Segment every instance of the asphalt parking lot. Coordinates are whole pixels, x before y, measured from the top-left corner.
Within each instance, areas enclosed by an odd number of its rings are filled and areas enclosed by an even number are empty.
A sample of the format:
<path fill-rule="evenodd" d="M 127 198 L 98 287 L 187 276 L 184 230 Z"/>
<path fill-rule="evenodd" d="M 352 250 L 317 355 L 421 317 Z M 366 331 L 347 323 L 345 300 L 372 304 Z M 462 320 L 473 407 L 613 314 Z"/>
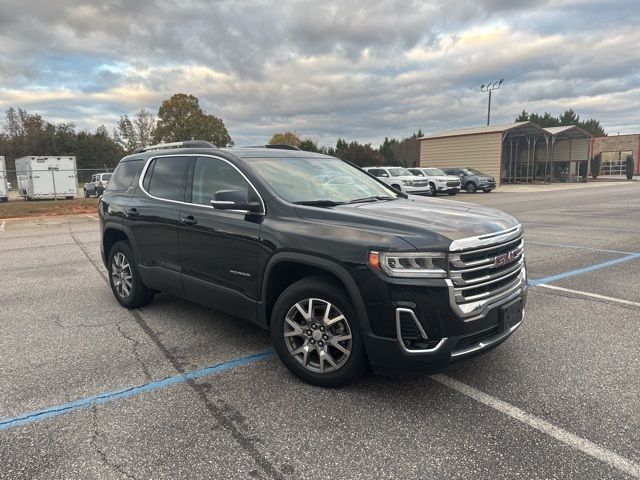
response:
<path fill-rule="evenodd" d="M 0 221 L 0 478 L 237 478 L 260 479 L 337 478 L 552 478 L 640 479 L 640 183 L 597 188 L 534 193 L 459 194 L 454 200 L 471 201 L 505 210 L 520 219 L 526 230 L 526 251 L 531 287 L 524 324 L 507 342 L 481 356 L 458 362 L 442 375 L 391 379 L 370 375 L 356 385 L 336 391 L 301 384 L 270 353 L 268 335 L 257 328 L 177 298 L 159 294 L 151 305 L 132 313 L 120 307 L 112 297 L 100 258 L 98 222 L 89 215 Z"/>

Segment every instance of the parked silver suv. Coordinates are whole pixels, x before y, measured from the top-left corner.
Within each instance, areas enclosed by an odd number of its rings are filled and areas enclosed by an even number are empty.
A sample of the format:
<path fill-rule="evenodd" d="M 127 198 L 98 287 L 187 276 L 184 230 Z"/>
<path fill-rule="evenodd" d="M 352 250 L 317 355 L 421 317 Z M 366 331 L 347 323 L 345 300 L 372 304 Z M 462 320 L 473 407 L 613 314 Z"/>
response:
<path fill-rule="evenodd" d="M 87 198 L 94 195 L 98 197 L 103 193 L 107 186 L 112 174 L 110 173 L 100 173 L 92 176 L 89 182 L 85 183 L 84 188 L 84 194 L 85 198 Z"/>
<path fill-rule="evenodd" d="M 414 175 L 426 178 L 429 182 L 429 186 L 433 195 L 437 195 L 437 193 L 447 193 L 450 195 L 454 195 L 458 193 L 461 187 L 460 179 L 456 176 L 447 175 L 440 169 L 431 167 L 425 168 L 416 167 L 407 169 Z"/>

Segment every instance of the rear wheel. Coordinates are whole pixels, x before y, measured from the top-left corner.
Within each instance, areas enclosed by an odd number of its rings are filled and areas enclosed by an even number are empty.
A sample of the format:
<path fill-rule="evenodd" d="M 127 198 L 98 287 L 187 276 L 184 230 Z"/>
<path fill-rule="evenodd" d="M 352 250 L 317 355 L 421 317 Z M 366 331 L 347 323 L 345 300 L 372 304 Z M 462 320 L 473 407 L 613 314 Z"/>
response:
<path fill-rule="evenodd" d="M 475 184 L 476 183 L 470 182 L 466 184 L 465 189 L 467 193 L 475 193 L 477 189 L 477 188 Z"/>
<path fill-rule="evenodd" d="M 344 293 L 334 287 L 324 277 L 306 277 L 287 288 L 277 300 L 272 313 L 270 326 L 272 342 L 281 360 L 289 370 L 305 382 L 325 387 L 337 387 L 346 385 L 359 379 L 367 368 L 368 364 L 359 328 L 359 324 L 349 300 Z"/>
<path fill-rule="evenodd" d="M 86 191 L 86 187 L 84 190 L 84 196 L 85 198 L 89 198 L 90 196 L 87 190 Z"/>
<path fill-rule="evenodd" d="M 130 309 L 137 308 L 147 305 L 153 299 L 153 293 L 143 284 L 138 272 L 135 262 L 133 253 L 128 242 L 124 241 L 118 241 L 113 246 L 109 255 L 108 269 L 110 285 L 117 301 L 123 306 Z"/>

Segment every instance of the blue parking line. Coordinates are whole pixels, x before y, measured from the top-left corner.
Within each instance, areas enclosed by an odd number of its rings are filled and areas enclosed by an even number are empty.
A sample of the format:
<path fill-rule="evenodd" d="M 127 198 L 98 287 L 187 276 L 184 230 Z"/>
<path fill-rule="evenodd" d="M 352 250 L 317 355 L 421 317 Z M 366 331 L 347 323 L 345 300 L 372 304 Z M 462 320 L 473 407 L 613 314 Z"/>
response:
<path fill-rule="evenodd" d="M 634 254 L 634 252 L 614 250 L 604 249 L 567 244 L 562 244 L 542 242 L 538 242 L 526 240 L 526 244 L 532 244 L 537 245 L 557 247 L 562 248 L 575 249 L 598 252 L 630 255 Z"/>
<path fill-rule="evenodd" d="M 622 263 L 636 259 L 640 259 L 640 253 L 634 253 L 620 258 L 604 262 L 573 270 L 559 274 L 532 280 L 528 282 L 530 285 L 535 286 L 546 284 L 564 279 L 570 277 L 593 271 Z"/>
<path fill-rule="evenodd" d="M 218 374 L 238 367 L 273 357 L 275 353 L 272 349 L 253 355 L 242 357 L 215 365 L 154 381 L 138 386 L 107 392 L 66 403 L 53 406 L 0 420 L 0 431 L 32 423 L 96 405 L 104 404 L 171 386 L 200 378 Z"/>

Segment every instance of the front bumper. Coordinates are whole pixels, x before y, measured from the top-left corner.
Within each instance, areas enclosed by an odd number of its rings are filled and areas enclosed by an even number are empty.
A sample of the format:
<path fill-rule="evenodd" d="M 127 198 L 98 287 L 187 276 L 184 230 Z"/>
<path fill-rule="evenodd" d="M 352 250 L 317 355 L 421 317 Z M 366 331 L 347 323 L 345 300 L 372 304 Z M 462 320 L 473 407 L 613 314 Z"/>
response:
<path fill-rule="evenodd" d="M 483 183 L 480 183 L 480 186 L 479 184 L 478 189 L 485 190 L 492 190 L 496 188 L 496 183 L 494 182 L 487 182 Z"/>
<path fill-rule="evenodd" d="M 372 369 L 376 373 L 388 375 L 396 375 L 420 373 L 436 373 L 444 370 L 454 361 L 479 354 L 495 347 L 502 343 L 518 329 L 524 320 L 524 308 L 522 312 L 522 320 L 513 325 L 504 326 L 499 316 L 500 304 L 487 315 L 489 322 L 482 322 L 478 324 L 478 330 L 461 335 L 455 335 L 435 340 L 427 348 L 407 350 L 400 337 L 393 339 L 371 335 L 365 337 L 367 352 Z M 523 296 L 523 304 L 526 303 L 526 292 Z"/>
<path fill-rule="evenodd" d="M 401 281 L 370 281 L 367 289 L 363 291 L 370 326 L 365 331 L 365 344 L 371 366 L 374 371 L 382 374 L 433 373 L 444 370 L 452 361 L 477 354 L 494 347 L 508 338 L 521 325 L 522 319 L 515 324 L 506 321 L 500 307 L 522 300 L 522 313 L 526 304 L 527 290 L 526 268 L 522 272 L 517 281 L 497 294 L 474 303 L 470 303 L 462 306 L 456 303 L 453 285 L 448 281 L 413 282 Z M 414 346 L 408 347 L 403 340 L 400 325 L 400 313 L 408 321 L 414 320 L 416 330 L 425 341 L 420 340 Z"/>
<path fill-rule="evenodd" d="M 405 193 L 412 194 L 427 194 L 431 193 L 431 191 L 428 185 L 424 186 L 403 186 L 402 188 Z"/>

